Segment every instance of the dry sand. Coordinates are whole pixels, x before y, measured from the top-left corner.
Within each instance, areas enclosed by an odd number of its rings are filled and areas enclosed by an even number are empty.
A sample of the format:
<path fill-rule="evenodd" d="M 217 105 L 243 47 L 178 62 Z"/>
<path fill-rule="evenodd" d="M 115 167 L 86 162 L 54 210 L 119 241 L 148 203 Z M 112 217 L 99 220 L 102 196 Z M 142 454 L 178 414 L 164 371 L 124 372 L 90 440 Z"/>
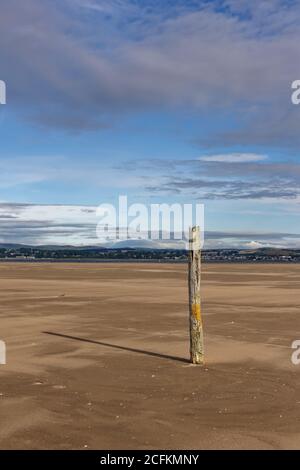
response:
<path fill-rule="evenodd" d="M 300 265 L 203 265 L 203 309 L 207 363 L 205 368 L 188 364 L 188 326 L 186 265 L 164 264 L 0 264 L 0 338 L 7 343 L 7 365 L 0 367 L 0 449 L 116 449 L 291 448 L 300 448 L 300 367 L 291 363 L 291 342 L 300 338 Z"/>

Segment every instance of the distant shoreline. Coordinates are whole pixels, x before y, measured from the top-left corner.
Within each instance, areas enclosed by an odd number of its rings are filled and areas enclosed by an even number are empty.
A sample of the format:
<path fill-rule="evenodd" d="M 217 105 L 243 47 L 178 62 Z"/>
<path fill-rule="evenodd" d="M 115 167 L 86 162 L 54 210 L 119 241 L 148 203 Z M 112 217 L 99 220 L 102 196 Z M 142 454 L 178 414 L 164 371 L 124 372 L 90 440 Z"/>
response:
<path fill-rule="evenodd" d="M 105 264 L 105 263 L 109 264 L 113 263 L 118 264 L 130 263 L 165 264 L 187 264 L 189 260 L 176 260 L 168 259 L 164 260 L 160 259 L 70 259 L 53 259 L 49 258 L 39 259 L 0 259 L 0 263 L 33 263 L 86 263 L 86 264 L 90 263 L 94 264 L 96 263 Z M 204 264 L 273 264 L 294 265 L 300 264 L 300 258 L 299 261 L 291 260 L 231 260 L 208 260 L 206 259 L 201 262 Z"/>
<path fill-rule="evenodd" d="M 52 247 L 54 246 L 33 247 L 20 245 L 0 246 L 0 262 L 4 263 L 8 262 L 35 263 L 43 262 L 56 263 L 138 263 L 171 263 L 178 264 L 187 263 L 189 254 L 187 249 L 161 249 L 157 250 L 151 249 L 145 249 L 119 248 L 107 249 L 95 247 L 76 248 L 70 246 Z M 234 263 L 243 264 L 267 263 L 268 264 L 296 264 L 300 263 L 300 249 L 286 249 L 262 248 L 253 250 L 233 249 L 201 249 L 203 263 L 211 263 L 230 264 Z"/>

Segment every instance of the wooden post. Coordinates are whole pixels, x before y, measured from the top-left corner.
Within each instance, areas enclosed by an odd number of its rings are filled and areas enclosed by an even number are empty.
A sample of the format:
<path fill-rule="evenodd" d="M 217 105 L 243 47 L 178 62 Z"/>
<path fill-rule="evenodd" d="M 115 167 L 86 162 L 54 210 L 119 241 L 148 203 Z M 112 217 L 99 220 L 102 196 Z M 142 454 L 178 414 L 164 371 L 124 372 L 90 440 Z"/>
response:
<path fill-rule="evenodd" d="M 201 268 L 200 236 L 200 227 L 196 226 L 190 228 L 189 241 L 189 302 L 190 324 L 190 359 L 193 364 L 204 364 L 203 331 L 201 313 L 200 290 Z"/>

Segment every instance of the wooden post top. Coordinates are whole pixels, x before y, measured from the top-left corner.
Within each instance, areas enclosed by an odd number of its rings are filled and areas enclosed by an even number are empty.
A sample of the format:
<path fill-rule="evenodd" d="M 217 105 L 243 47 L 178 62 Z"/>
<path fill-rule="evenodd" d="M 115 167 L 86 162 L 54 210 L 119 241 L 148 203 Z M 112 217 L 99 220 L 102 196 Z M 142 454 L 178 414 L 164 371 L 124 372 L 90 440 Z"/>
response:
<path fill-rule="evenodd" d="M 190 227 L 189 236 L 189 250 L 195 251 L 200 249 L 201 244 L 200 243 L 200 227 L 198 226 L 192 226 L 194 227 Z"/>

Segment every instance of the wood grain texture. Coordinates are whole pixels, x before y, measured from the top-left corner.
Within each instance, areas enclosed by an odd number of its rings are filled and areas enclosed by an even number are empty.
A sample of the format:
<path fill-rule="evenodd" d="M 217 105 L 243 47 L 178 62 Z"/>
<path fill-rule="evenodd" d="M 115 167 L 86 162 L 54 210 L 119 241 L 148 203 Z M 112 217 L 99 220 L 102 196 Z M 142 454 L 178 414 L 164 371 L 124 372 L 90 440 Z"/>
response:
<path fill-rule="evenodd" d="M 190 230 L 189 253 L 189 303 L 190 325 L 190 359 L 193 364 L 204 364 L 204 359 L 203 330 L 201 312 L 200 283 L 201 285 L 201 262 L 200 239 L 200 227 L 192 227 Z"/>

